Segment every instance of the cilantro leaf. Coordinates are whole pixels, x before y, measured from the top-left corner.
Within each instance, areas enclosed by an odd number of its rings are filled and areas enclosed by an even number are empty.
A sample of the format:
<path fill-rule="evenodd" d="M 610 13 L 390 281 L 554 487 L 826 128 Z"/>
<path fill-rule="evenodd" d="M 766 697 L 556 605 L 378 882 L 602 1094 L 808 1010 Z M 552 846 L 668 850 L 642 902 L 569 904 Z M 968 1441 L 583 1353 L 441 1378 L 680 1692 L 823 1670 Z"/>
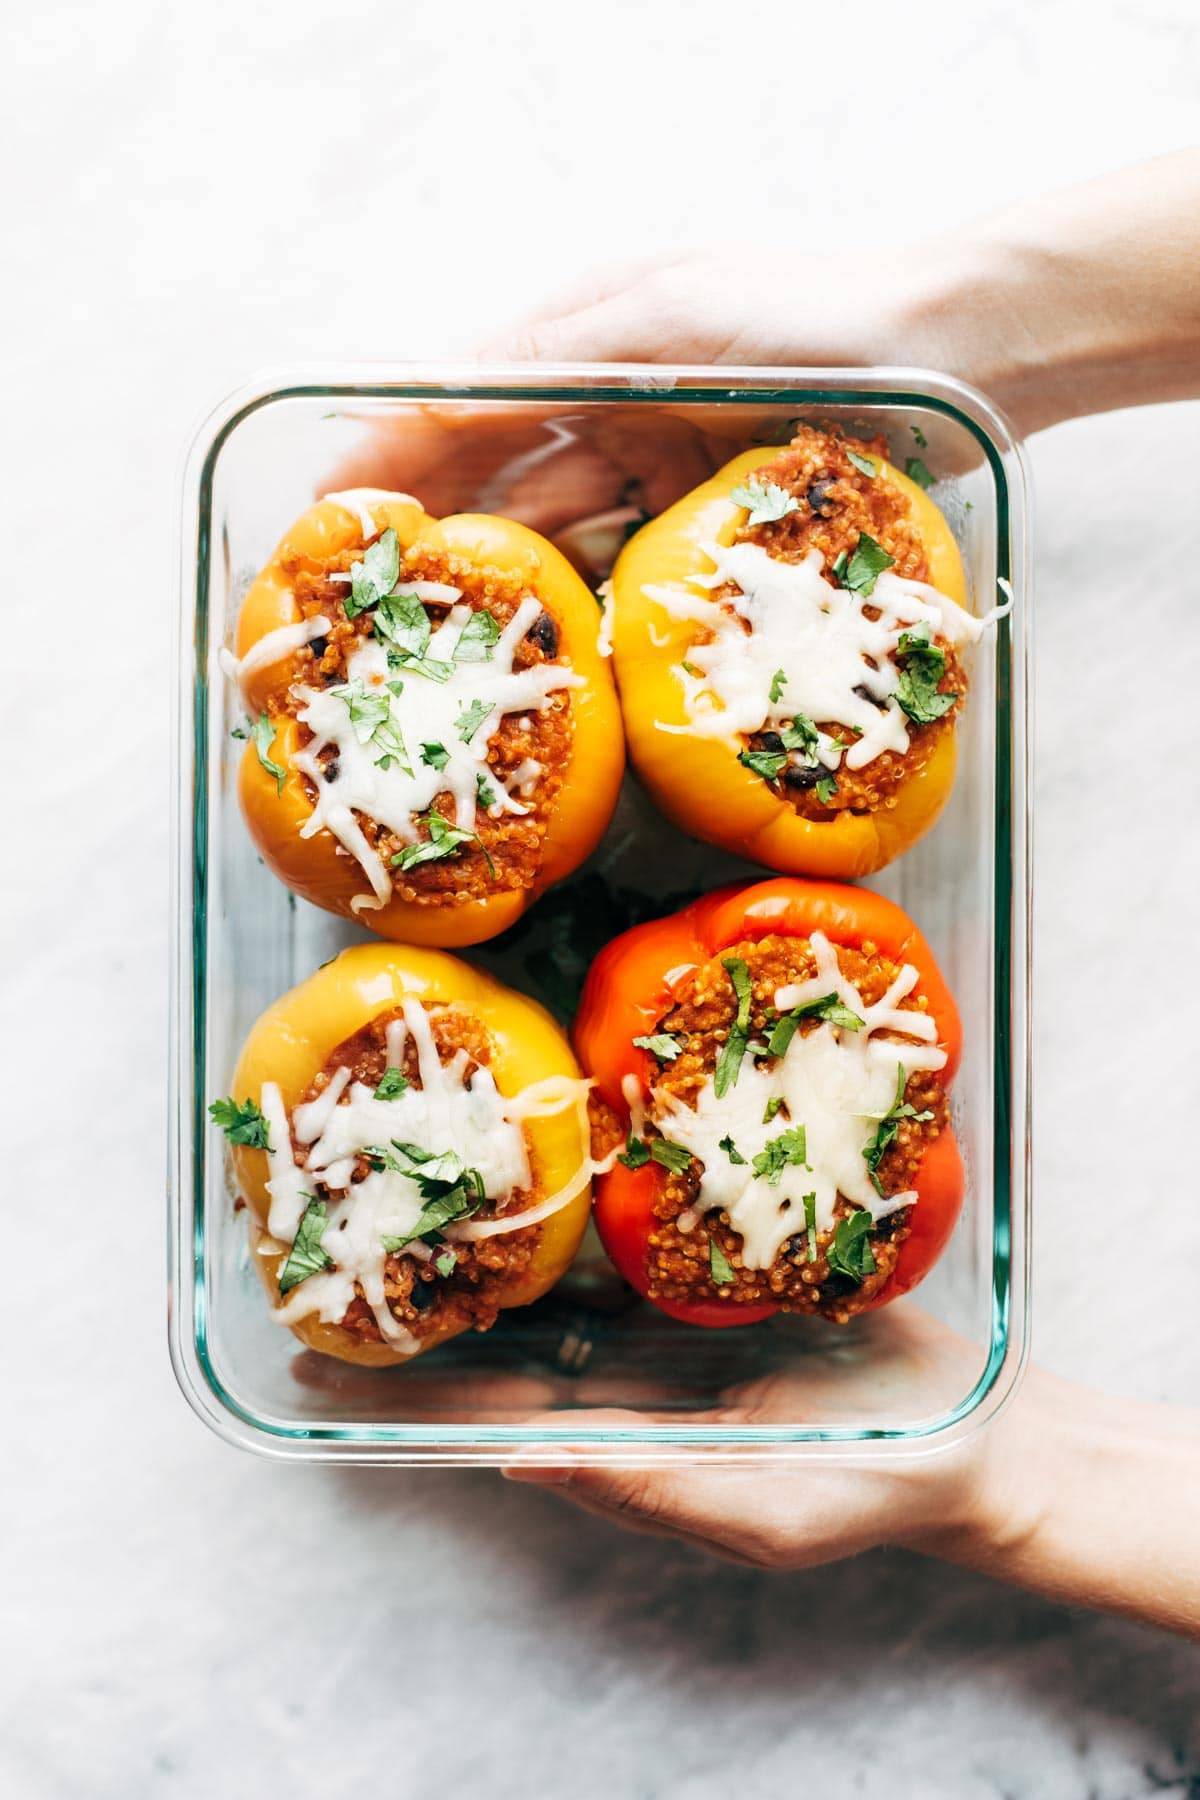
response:
<path fill-rule="evenodd" d="M 843 585 L 843 578 L 848 560 L 847 551 L 841 550 L 831 566 L 830 573 L 834 582 L 839 585 Z"/>
<path fill-rule="evenodd" d="M 763 1114 L 762 1123 L 766 1124 L 772 1122 L 782 1107 L 784 1099 L 780 1096 L 772 1096 L 768 1101 Z"/>
<path fill-rule="evenodd" d="M 709 1262 L 712 1279 L 717 1286 L 727 1286 L 736 1282 L 736 1273 L 722 1248 L 715 1238 L 709 1238 Z"/>
<path fill-rule="evenodd" d="M 785 1168 L 790 1165 L 808 1167 L 806 1159 L 806 1132 L 803 1125 L 791 1128 L 768 1142 L 762 1151 L 753 1158 L 751 1166 L 756 1177 L 765 1178 L 770 1186 L 777 1186 Z"/>
<path fill-rule="evenodd" d="M 778 703 L 782 696 L 783 689 L 787 681 L 787 677 L 784 669 L 780 668 L 775 671 L 770 684 L 769 693 L 769 701 L 773 704 Z"/>
<path fill-rule="evenodd" d="M 213 1121 L 225 1134 L 231 1144 L 270 1150 L 267 1123 L 258 1105 L 249 1098 L 239 1105 L 233 1098 L 221 1098 L 211 1103 L 208 1110 Z"/>
<path fill-rule="evenodd" d="M 486 809 L 490 808 L 498 802 L 498 795 L 495 788 L 485 775 L 478 774 L 476 780 L 476 790 L 478 803 Z"/>
<path fill-rule="evenodd" d="M 878 576 L 893 564 L 895 560 L 879 543 L 866 533 L 861 533 L 854 551 L 841 574 L 842 585 L 866 598 L 873 593 Z"/>
<path fill-rule="evenodd" d="M 808 1263 L 816 1262 L 818 1255 L 818 1244 L 816 1226 L 816 1192 L 804 1195 L 803 1202 L 805 1217 L 807 1252 Z"/>
<path fill-rule="evenodd" d="M 300 1221 L 296 1236 L 278 1277 L 278 1286 L 281 1297 L 311 1276 L 332 1266 L 332 1259 L 323 1249 L 320 1241 L 327 1225 L 327 1209 L 325 1203 L 307 1195 L 309 1203 Z"/>
<path fill-rule="evenodd" d="M 912 425 L 910 428 L 915 442 L 918 448 L 923 449 L 928 447 L 928 441 L 923 431 L 919 425 Z"/>
<path fill-rule="evenodd" d="M 721 960 L 729 977 L 737 1000 L 736 1017 L 718 1058 L 714 1078 L 714 1090 L 717 1098 L 722 1098 L 736 1083 L 748 1040 L 752 994 L 752 984 L 747 966 L 741 958 L 732 957 Z"/>
<path fill-rule="evenodd" d="M 846 454 L 853 466 L 863 474 L 873 479 L 878 473 L 879 465 L 874 459 L 846 447 Z"/>
<path fill-rule="evenodd" d="M 399 576 L 399 547 L 395 530 L 389 527 L 364 553 L 362 560 L 352 563 L 350 594 L 342 601 L 346 616 L 351 619 L 374 606 L 392 590 Z"/>
<path fill-rule="evenodd" d="M 785 1055 L 800 1021 L 808 1017 L 814 1017 L 844 1029 L 856 1031 L 862 1028 L 865 1021 L 842 1003 L 836 991 L 800 1005 L 777 1020 L 769 1036 L 768 1051 L 773 1056 L 780 1057 Z"/>
<path fill-rule="evenodd" d="M 375 1091 L 375 1099 L 382 1101 L 390 1101 L 402 1094 L 408 1088 L 409 1083 L 402 1070 L 394 1066 L 388 1066 Z"/>
<path fill-rule="evenodd" d="M 267 711 L 262 711 L 252 729 L 252 738 L 258 759 L 263 768 L 276 779 L 277 794 L 281 796 L 286 778 L 286 769 L 272 760 L 269 753 L 275 741 L 275 728 Z"/>
<path fill-rule="evenodd" d="M 490 660 L 500 636 L 500 628 L 494 616 L 486 609 L 473 612 L 461 632 L 453 652 L 454 662 L 477 662 Z"/>
<path fill-rule="evenodd" d="M 907 477 L 924 490 L 928 490 L 933 484 L 934 479 L 924 461 L 918 457 L 907 458 L 905 465 L 905 473 Z"/>
<path fill-rule="evenodd" d="M 838 1221 L 833 1241 L 828 1250 L 827 1259 L 831 1271 L 845 1276 L 858 1285 L 875 1270 L 876 1266 L 869 1238 L 874 1222 L 872 1214 L 864 1210 L 856 1210 L 847 1217 Z"/>
<path fill-rule="evenodd" d="M 829 773 L 818 778 L 814 785 L 814 790 L 820 802 L 825 805 L 830 805 L 839 788 L 836 779 Z"/>
<path fill-rule="evenodd" d="M 761 750 L 743 750 L 738 757 L 739 762 L 766 781 L 778 779 L 788 761 L 786 753 Z"/>
<path fill-rule="evenodd" d="M 681 1054 L 681 1045 L 673 1035 L 666 1033 L 657 1033 L 652 1035 L 635 1036 L 632 1040 L 633 1046 L 646 1050 L 660 1062 L 671 1062 Z"/>
<path fill-rule="evenodd" d="M 689 1166 L 692 1160 L 692 1153 L 682 1146 L 659 1136 L 651 1140 L 649 1146 L 650 1157 L 670 1172 L 678 1173 Z"/>
<path fill-rule="evenodd" d="M 627 1138 L 625 1149 L 617 1158 L 622 1164 L 632 1170 L 636 1170 L 644 1166 L 650 1159 L 650 1152 L 645 1140 L 631 1134 Z"/>
<path fill-rule="evenodd" d="M 897 660 L 903 664 L 895 693 L 896 702 L 915 724 L 930 723 L 943 716 L 956 703 L 957 693 L 940 691 L 939 684 L 944 677 L 946 660 L 944 651 L 930 640 L 928 625 L 923 630 L 919 627 L 901 634 L 896 653 Z"/>
<path fill-rule="evenodd" d="M 898 1078 L 895 1098 L 888 1111 L 879 1122 L 876 1130 L 862 1151 L 873 1184 L 882 1195 L 882 1185 L 878 1177 L 878 1169 L 884 1155 L 897 1138 L 900 1121 L 907 1119 L 926 1123 L 935 1117 L 929 1109 L 918 1112 L 904 1099 L 908 1073 L 902 1065 L 898 1068 Z"/>
<path fill-rule="evenodd" d="M 244 741 L 248 738 L 248 734 L 244 728 L 240 727 L 231 728 L 230 737 Z"/>
<path fill-rule="evenodd" d="M 408 845 L 390 859 L 391 866 L 405 871 L 425 863 L 448 858 L 464 845 L 470 843 L 479 847 L 485 858 L 494 880 L 495 868 L 492 859 L 476 833 L 452 824 L 435 811 L 417 818 L 416 823 L 425 825 L 429 833 L 428 838 Z"/>
<path fill-rule="evenodd" d="M 727 1135 L 719 1141 L 719 1148 L 723 1150 L 732 1165 L 746 1165 L 746 1160 L 737 1149 L 731 1137 Z"/>
<path fill-rule="evenodd" d="M 777 484 L 764 481 L 754 473 L 742 484 L 732 490 L 729 496 L 734 505 L 748 509 L 747 527 L 780 520 L 800 508 L 798 501 Z"/>
<path fill-rule="evenodd" d="M 422 1196 L 423 1206 L 412 1230 L 400 1236 L 383 1236 L 380 1241 L 389 1253 L 401 1251 L 417 1238 L 421 1238 L 475 1212 L 485 1197 L 484 1182 L 478 1170 L 466 1167 L 455 1151 L 436 1153 L 424 1150 L 420 1145 L 393 1140 L 393 1145 L 408 1166 L 394 1164 L 416 1184 Z"/>
<path fill-rule="evenodd" d="M 460 739 L 465 743 L 472 739 L 483 723 L 494 710 L 494 705 L 477 698 L 457 716 L 455 723 Z"/>
<path fill-rule="evenodd" d="M 437 771 L 444 770 L 449 760 L 449 755 L 444 746 L 439 741 L 421 744 L 421 762 Z"/>
<path fill-rule="evenodd" d="M 416 594 L 402 591 L 394 594 L 389 593 L 380 600 L 375 614 L 374 627 L 376 635 L 390 641 L 401 652 L 420 659 L 424 654 L 431 638 L 431 626 L 425 607 Z"/>
<path fill-rule="evenodd" d="M 453 1272 L 457 1263 L 457 1258 L 454 1250 L 444 1250 L 434 1259 L 434 1267 L 439 1276 L 444 1279 L 449 1277 Z"/>

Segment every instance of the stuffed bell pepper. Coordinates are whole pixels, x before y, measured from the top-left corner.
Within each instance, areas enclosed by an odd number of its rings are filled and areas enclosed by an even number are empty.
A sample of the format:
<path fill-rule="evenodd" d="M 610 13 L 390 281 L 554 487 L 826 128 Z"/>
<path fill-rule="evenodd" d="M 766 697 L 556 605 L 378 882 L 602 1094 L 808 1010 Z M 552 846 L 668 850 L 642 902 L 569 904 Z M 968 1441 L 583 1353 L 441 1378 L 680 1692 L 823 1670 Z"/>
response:
<path fill-rule="evenodd" d="M 935 820 L 950 793 L 955 771 L 955 724 L 968 688 L 961 655 L 991 621 L 971 615 L 961 559 L 947 522 L 926 491 L 930 479 L 920 459 L 910 459 L 911 478 L 887 463 L 883 438 L 866 442 L 805 426 L 787 448 L 746 451 L 636 534 L 621 553 L 612 576 L 612 639 L 630 757 L 662 809 L 691 834 L 784 872 L 849 877 L 877 870 L 911 845 Z"/>
<path fill-rule="evenodd" d="M 589 974 L 576 1027 L 576 1049 L 596 1085 L 592 1106 L 597 1148 L 611 1159 L 597 1183 L 595 1218 L 604 1245 L 627 1282 L 669 1315 L 707 1327 L 754 1322 L 781 1310 L 843 1321 L 901 1295 L 920 1281 L 945 1246 L 962 1206 L 964 1171 L 948 1118 L 948 1092 L 962 1047 L 957 1010 L 924 939 L 906 913 L 874 893 L 845 886 L 780 879 L 716 892 L 674 915 L 627 932 L 602 951 Z"/>
<path fill-rule="evenodd" d="M 598 648 L 599 610 L 591 593 L 558 550 L 523 525 L 483 514 L 431 519 L 412 498 L 365 489 L 327 497 L 293 525 L 246 596 L 237 625 L 237 658 L 225 657 L 249 712 L 239 794 L 250 830 L 267 864 L 296 892 L 389 938 L 452 947 L 486 940 L 510 925 L 546 887 L 572 871 L 596 846 L 615 804 L 624 763 L 620 718 L 609 662 Z"/>
<path fill-rule="evenodd" d="M 487 1330 L 502 1310 L 530 1303 L 554 1284 L 573 1258 L 588 1219 L 591 1169 L 587 1132 L 586 1088 L 565 1038 L 542 1008 L 446 954 L 377 944 L 348 949 L 269 1008 L 251 1031 L 234 1072 L 231 1095 L 211 1104 L 212 1117 L 231 1141 L 234 1181 L 250 1215 L 252 1258 L 273 1302 L 274 1317 L 314 1350 L 373 1367 L 404 1362 L 466 1329 Z"/>

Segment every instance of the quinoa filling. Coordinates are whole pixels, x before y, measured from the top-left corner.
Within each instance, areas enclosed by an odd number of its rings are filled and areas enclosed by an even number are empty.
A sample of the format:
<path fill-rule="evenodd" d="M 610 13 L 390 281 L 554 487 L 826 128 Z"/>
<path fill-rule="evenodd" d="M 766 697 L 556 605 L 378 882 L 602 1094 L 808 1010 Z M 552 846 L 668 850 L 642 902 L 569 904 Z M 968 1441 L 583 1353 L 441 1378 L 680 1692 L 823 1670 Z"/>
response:
<path fill-rule="evenodd" d="M 649 1298 L 677 1302 L 719 1299 L 846 1321 L 864 1309 L 890 1278 L 910 1229 L 917 1171 L 926 1148 L 947 1125 L 947 1103 L 940 1072 L 946 1058 L 912 968 L 889 960 L 869 941 L 859 949 L 833 946 L 816 932 L 810 939 L 775 936 L 741 943 L 687 974 L 647 1043 L 658 1064 L 642 1119 L 636 1119 L 621 1159 L 634 1168 L 650 1160 L 661 1166 L 646 1261 Z M 601 1147 L 612 1125 L 598 1120 Z"/>

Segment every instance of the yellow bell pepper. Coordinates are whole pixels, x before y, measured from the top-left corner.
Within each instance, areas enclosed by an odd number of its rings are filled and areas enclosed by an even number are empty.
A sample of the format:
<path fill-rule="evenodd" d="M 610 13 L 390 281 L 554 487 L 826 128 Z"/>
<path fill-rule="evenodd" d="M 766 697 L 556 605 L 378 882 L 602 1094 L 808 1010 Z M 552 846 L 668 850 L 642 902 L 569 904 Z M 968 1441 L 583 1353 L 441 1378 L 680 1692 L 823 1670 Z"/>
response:
<path fill-rule="evenodd" d="M 511 925 L 546 888 L 570 874 L 596 847 L 615 805 L 624 767 L 624 747 L 611 664 L 598 650 L 599 609 L 594 597 L 563 555 L 541 536 L 519 523 L 487 515 L 462 514 L 435 521 L 409 496 L 397 495 L 367 502 L 378 530 L 395 529 L 402 552 L 414 546 L 521 577 L 558 625 L 561 652 L 585 684 L 571 690 L 572 741 L 568 760 L 541 848 L 541 859 L 532 886 L 502 889 L 461 903 L 414 903 L 394 894 L 381 910 L 352 911 L 351 903 L 368 885 L 359 866 L 325 829 L 306 840 L 297 835 L 312 811 L 303 779 L 290 760 L 306 733 L 286 708 L 288 688 L 303 673 L 306 657 L 302 652 L 247 672 L 242 685 L 246 706 L 255 717 L 266 711 L 275 734 L 270 758 L 286 771 L 281 787 L 249 743 L 239 771 L 239 797 L 249 829 L 266 863 L 295 892 L 329 910 L 353 918 L 385 938 L 455 948 L 487 940 Z M 236 636 L 237 656 L 244 657 L 265 635 L 300 620 L 287 569 L 299 560 L 320 566 L 363 541 L 359 513 L 335 500 L 324 500 L 308 510 L 287 533 L 242 602 Z"/>
<path fill-rule="evenodd" d="M 613 649 L 629 756 L 660 808 L 688 833 L 782 872 L 842 878 L 864 876 L 892 861 L 932 825 L 951 792 L 957 758 L 954 730 L 942 731 L 928 761 L 905 780 L 892 807 L 873 814 L 833 811 L 828 821 L 805 818 L 742 763 L 728 742 L 662 731 L 659 725 L 686 726 L 684 691 L 675 671 L 697 634 L 696 622 L 674 617 L 644 594 L 645 584 L 679 585 L 711 568 L 704 543 L 730 544 L 748 514 L 729 497 L 751 474 L 777 460 L 779 448 L 761 447 L 738 454 L 706 482 L 636 533 L 621 553 L 613 573 Z M 923 489 L 884 461 L 875 478 L 898 489 L 908 501 L 909 518 L 922 538 L 931 584 L 963 606 L 968 605 L 964 571 L 955 541 L 941 512 Z"/>
<path fill-rule="evenodd" d="M 488 1031 L 492 1052 L 489 1067 L 501 1094 L 509 1096 L 551 1076 L 580 1079 L 579 1067 L 562 1032 L 540 1005 L 451 956 L 435 951 L 386 945 L 359 945 L 346 950 L 270 1006 L 253 1027 L 240 1054 L 231 1085 L 235 1098 L 261 1105 L 263 1083 L 275 1082 L 289 1117 L 335 1048 L 381 1015 L 393 1015 L 408 996 L 429 1007 L 453 1006 L 474 1015 Z M 588 1181 L 574 1198 L 541 1222 L 531 1263 L 499 1293 L 503 1309 L 527 1305 L 547 1291 L 570 1265 L 588 1222 L 591 1189 Z M 531 1168 L 542 1195 L 548 1198 L 568 1186 L 590 1154 L 579 1108 L 568 1106 L 561 1111 L 524 1122 Z M 288 1252 L 267 1237 L 269 1161 L 265 1150 L 233 1144 L 231 1154 L 238 1189 L 250 1212 L 252 1261 L 274 1301 L 279 1299 L 279 1274 Z M 383 1341 L 368 1341 L 339 1324 L 321 1322 L 315 1314 L 295 1321 L 290 1328 L 310 1348 L 351 1362 L 378 1367 L 411 1360 L 413 1354 Z M 460 1322 L 421 1338 L 421 1354 L 467 1327 Z"/>

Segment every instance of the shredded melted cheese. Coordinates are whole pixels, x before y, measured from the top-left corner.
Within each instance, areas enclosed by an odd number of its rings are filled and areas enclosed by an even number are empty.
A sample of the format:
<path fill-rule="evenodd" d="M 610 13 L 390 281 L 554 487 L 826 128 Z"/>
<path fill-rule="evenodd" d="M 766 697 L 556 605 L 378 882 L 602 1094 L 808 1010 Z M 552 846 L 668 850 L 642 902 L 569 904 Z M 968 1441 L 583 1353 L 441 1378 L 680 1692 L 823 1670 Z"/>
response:
<path fill-rule="evenodd" d="M 425 1007 L 412 997 L 403 1002 L 402 1017 L 387 1027 L 387 1056 L 398 1067 L 410 1035 L 416 1051 L 421 1086 L 410 1085 L 392 1100 L 379 1100 L 374 1090 L 339 1069 L 318 1098 L 294 1108 L 291 1125 L 277 1084 L 262 1085 L 261 1108 L 268 1125 L 269 1209 L 264 1254 L 279 1253 L 293 1243 L 311 1199 L 328 1202 L 327 1224 L 319 1242 L 333 1266 L 300 1282 L 274 1311 L 275 1320 L 286 1325 L 315 1313 L 324 1322 L 339 1323 L 360 1288 L 386 1340 L 400 1350 L 417 1348 L 416 1341 L 392 1315 L 383 1288 L 388 1255 L 382 1239 L 407 1236 L 418 1225 L 424 1203 L 418 1183 L 399 1169 L 384 1167 L 352 1182 L 357 1159 L 367 1148 L 388 1148 L 394 1139 L 437 1156 L 453 1150 L 464 1166 L 479 1172 L 489 1210 L 532 1181 L 522 1121 L 575 1108 L 586 1145 L 586 1082 L 558 1076 L 530 1086 L 514 1097 L 501 1095 L 488 1068 L 478 1065 L 468 1074 L 469 1057 L 461 1048 L 444 1064 L 438 1053 Z M 444 1238 L 461 1242 L 516 1230 L 551 1216 L 582 1192 L 593 1172 L 587 1156 L 561 1191 L 522 1212 L 452 1223 L 442 1228 Z M 426 1262 L 432 1253 L 418 1238 L 403 1253 Z M 296 1162 L 292 1141 L 308 1152 L 305 1166 Z"/>
<path fill-rule="evenodd" d="M 743 1241 L 743 1261 L 748 1269 L 769 1270 L 786 1240 L 805 1231 L 805 1196 L 815 1195 L 816 1230 L 831 1230 L 839 1194 L 877 1219 L 918 1200 L 914 1191 L 881 1198 L 873 1187 L 863 1152 L 895 1098 L 899 1071 L 935 1070 L 944 1066 L 947 1054 L 937 1043 L 937 1023 L 925 1013 L 899 1005 L 919 980 L 915 968 L 905 964 L 881 1000 L 867 1007 L 854 983 L 840 969 L 835 950 L 823 933 L 813 932 L 810 942 L 818 964 L 812 978 L 778 989 L 773 1003 L 780 1014 L 833 993 L 865 1023 L 857 1032 L 825 1021 L 807 1032 L 796 1031 L 784 1055 L 767 1068 L 745 1055 L 735 1084 L 719 1099 L 711 1076 L 689 1106 L 661 1088 L 653 1091 L 654 1121 L 667 1139 L 683 1146 L 703 1165 L 698 1196 L 685 1229 L 706 1211 L 725 1211 Z M 753 1169 L 754 1158 L 785 1131 L 803 1125 L 806 1136 L 805 1165 L 786 1164 L 773 1182 Z M 720 1140 L 729 1139 L 744 1162 L 734 1164 Z M 765 1120 L 772 1100 L 786 1107 Z"/>
<path fill-rule="evenodd" d="M 738 589 L 725 604 L 676 586 L 649 583 L 642 591 L 674 617 L 696 621 L 713 633 L 711 641 L 689 646 L 686 659 L 699 673 L 678 668 L 689 723 L 681 727 L 659 722 L 659 729 L 727 740 L 736 746 L 741 737 L 775 727 L 801 714 L 811 721 L 836 723 L 858 734 L 844 751 L 822 732 L 816 756 L 827 768 L 861 768 L 888 750 L 903 753 L 909 746 L 908 720 L 894 697 L 902 674 L 895 656 L 903 631 L 927 623 L 933 635 L 955 646 L 974 641 L 1010 607 L 1011 602 L 978 619 L 932 586 L 883 571 L 868 597 L 825 579 L 821 553 L 813 548 L 800 563 L 773 558 L 761 545 L 745 542 L 727 546 L 714 543 L 704 546 L 714 571 L 690 578 L 690 588 L 704 590 L 731 583 Z"/>

